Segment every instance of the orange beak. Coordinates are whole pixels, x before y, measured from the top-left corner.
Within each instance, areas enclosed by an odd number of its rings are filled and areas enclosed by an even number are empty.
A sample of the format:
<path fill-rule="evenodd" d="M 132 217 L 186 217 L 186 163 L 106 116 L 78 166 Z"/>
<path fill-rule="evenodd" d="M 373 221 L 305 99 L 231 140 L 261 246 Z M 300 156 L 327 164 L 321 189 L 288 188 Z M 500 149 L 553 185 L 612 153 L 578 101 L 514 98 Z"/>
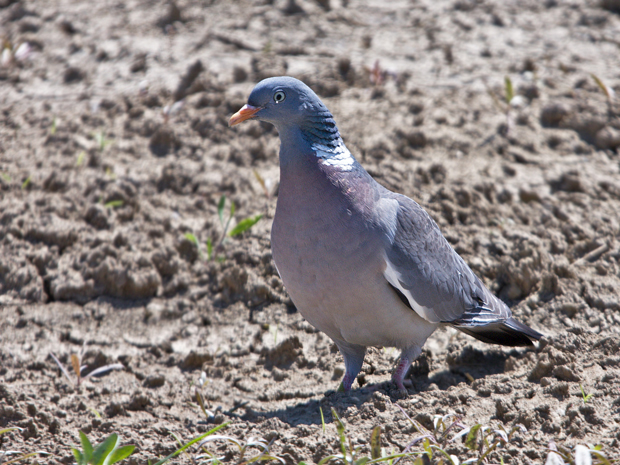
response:
<path fill-rule="evenodd" d="M 239 111 L 232 115 L 229 121 L 229 126 L 231 127 L 249 119 L 253 117 L 262 108 L 252 106 L 246 103 Z"/>

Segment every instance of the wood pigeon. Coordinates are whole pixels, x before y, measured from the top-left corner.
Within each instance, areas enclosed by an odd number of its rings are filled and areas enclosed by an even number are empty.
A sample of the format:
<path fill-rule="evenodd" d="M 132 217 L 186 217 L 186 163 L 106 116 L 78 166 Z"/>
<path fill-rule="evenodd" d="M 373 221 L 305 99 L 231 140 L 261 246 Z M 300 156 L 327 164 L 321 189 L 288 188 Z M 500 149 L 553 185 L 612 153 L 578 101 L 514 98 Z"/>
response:
<path fill-rule="evenodd" d="M 418 357 L 427 338 L 441 325 L 449 325 L 482 341 L 507 346 L 528 346 L 543 335 L 514 319 L 510 309 L 488 290 L 446 240 L 435 222 L 420 205 L 406 196 L 392 192 L 376 182 L 358 162 L 344 144 L 332 115 L 314 92 L 302 82 L 291 77 L 272 77 L 259 82 L 249 96 L 248 103 L 230 118 L 230 127 L 253 118 L 275 125 L 280 137 L 280 185 L 271 237 L 274 262 L 291 299 L 304 317 L 333 340 L 344 357 L 345 373 L 341 387 L 347 392 L 361 369 L 367 346 L 395 347 L 401 350 L 400 361 L 392 377 L 400 391 L 406 392 L 403 382 L 411 363 Z"/>

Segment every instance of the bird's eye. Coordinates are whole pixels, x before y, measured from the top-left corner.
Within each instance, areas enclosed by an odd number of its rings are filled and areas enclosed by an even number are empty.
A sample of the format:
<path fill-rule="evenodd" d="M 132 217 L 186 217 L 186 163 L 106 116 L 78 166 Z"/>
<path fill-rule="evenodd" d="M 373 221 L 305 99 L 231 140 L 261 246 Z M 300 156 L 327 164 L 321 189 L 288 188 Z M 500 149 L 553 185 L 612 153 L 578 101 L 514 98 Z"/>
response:
<path fill-rule="evenodd" d="M 286 94 L 282 91 L 278 91 L 274 94 L 273 98 L 276 103 L 280 103 L 285 100 L 286 96 Z"/>

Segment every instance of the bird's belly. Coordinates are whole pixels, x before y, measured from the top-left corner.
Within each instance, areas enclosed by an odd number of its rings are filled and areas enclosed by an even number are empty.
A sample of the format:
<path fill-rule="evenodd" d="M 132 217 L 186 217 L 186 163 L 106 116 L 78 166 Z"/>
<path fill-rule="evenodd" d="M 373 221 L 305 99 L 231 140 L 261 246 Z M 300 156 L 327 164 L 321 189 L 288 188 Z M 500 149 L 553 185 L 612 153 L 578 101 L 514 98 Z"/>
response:
<path fill-rule="evenodd" d="M 322 211 L 314 215 L 297 215 L 294 224 L 282 222 L 276 211 L 272 233 L 272 247 L 274 260 L 287 291 L 298 309 L 308 321 L 333 339 L 366 346 L 385 346 L 406 347 L 417 341 L 423 342 L 437 326 L 426 322 L 400 301 L 383 276 L 385 264 L 381 251 L 383 246 L 381 235 L 375 231 L 366 229 L 359 219 L 346 212 L 335 216 Z"/>

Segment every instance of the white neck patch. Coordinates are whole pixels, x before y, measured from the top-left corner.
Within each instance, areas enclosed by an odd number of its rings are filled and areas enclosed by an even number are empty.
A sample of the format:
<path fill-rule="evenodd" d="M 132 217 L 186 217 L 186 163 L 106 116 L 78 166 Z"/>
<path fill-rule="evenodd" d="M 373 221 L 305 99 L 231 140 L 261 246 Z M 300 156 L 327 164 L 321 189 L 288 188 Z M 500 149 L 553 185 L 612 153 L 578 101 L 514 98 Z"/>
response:
<path fill-rule="evenodd" d="M 335 147 L 329 147 L 317 143 L 310 145 L 315 154 L 321 164 L 335 167 L 343 171 L 351 171 L 355 161 L 353 157 L 342 141 Z"/>

